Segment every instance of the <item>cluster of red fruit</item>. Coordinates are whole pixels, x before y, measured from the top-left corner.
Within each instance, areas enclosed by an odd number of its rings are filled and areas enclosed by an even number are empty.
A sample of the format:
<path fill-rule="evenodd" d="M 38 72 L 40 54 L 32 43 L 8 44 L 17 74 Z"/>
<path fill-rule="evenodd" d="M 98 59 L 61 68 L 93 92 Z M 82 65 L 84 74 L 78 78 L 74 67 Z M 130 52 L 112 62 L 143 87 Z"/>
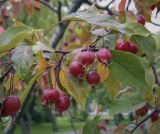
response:
<path fill-rule="evenodd" d="M 87 49 L 89 50 L 82 50 L 82 51 L 79 57 L 79 61 L 75 61 L 71 62 L 71 64 L 69 66 L 69 71 L 71 75 L 78 79 L 82 78 L 84 76 L 85 72 L 85 67 L 89 66 L 93 64 L 95 60 L 95 53 L 91 50 Z M 109 50 L 110 49 L 104 48 L 100 48 L 96 54 L 96 56 L 99 62 L 100 62 L 104 64 L 108 64 L 110 62 L 111 58 L 111 54 Z M 88 83 L 89 84 L 93 86 L 99 83 L 100 81 L 100 76 L 97 71 L 92 69 L 92 70 L 89 71 L 86 75 L 86 79 Z"/>
<path fill-rule="evenodd" d="M 3 107 L 1 111 L 1 117 L 5 117 L 10 115 L 10 116 L 14 117 L 18 111 L 19 111 L 21 107 L 21 103 L 19 97 L 11 95 L 11 96 L 6 97 L 3 102 Z"/>
<path fill-rule="evenodd" d="M 116 45 L 115 49 L 120 51 L 124 51 L 136 54 L 138 53 L 138 47 L 134 44 L 133 43 L 128 41 L 126 42 L 122 39 L 118 39 Z"/>
<path fill-rule="evenodd" d="M 59 90 L 52 88 L 48 89 L 43 90 L 41 100 L 42 105 L 45 106 L 49 105 L 50 104 L 55 104 L 55 108 L 57 112 L 61 113 L 65 111 L 69 108 L 70 104 L 70 98 L 68 96 L 61 93 L 60 92 Z"/>
<path fill-rule="evenodd" d="M 138 110 L 135 111 L 136 116 L 139 117 L 139 116 L 142 117 L 147 114 L 149 110 L 149 106 L 147 102 L 143 107 L 138 109 Z M 157 108 L 156 110 L 154 110 L 151 116 L 151 121 L 154 122 L 158 120 L 159 118 L 159 112 Z"/>
<path fill-rule="evenodd" d="M 107 118 L 106 117 L 103 121 L 103 123 L 100 123 L 98 126 L 99 129 L 106 132 L 107 130 L 106 126 L 104 125 L 107 124 L 111 121 Z"/>

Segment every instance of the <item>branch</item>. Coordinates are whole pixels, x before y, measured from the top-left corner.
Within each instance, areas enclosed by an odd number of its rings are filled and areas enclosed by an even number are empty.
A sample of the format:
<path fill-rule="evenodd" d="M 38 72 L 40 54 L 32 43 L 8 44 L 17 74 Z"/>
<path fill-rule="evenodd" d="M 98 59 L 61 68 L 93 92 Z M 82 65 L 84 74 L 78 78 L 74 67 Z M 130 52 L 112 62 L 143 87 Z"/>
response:
<path fill-rule="evenodd" d="M 57 13 L 57 11 L 54 6 L 43 0 L 39 0 L 40 3 L 46 6 L 51 10 L 52 10 L 52 11 Z"/>
<path fill-rule="evenodd" d="M 155 64 L 152 64 L 152 68 L 155 78 L 155 82 L 160 88 L 160 83 L 157 71 L 156 70 Z"/>
<path fill-rule="evenodd" d="M 96 3 L 95 4 L 95 5 L 98 9 L 105 10 L 111 15 L 118 15 L 111 10 L 109 8 L 110 5 L 116 1 L 114 0 L 113 0 L 110 2 L 104 7 L 101 6 Z M 93 5 L 95 3 L 90 2 L 92 1 L 86 0 L 85 3 L 89 5 Z"/>
<path fill-rule="evenodd" d="M 68 27 L 69 23 L 70 22 L 65 22 L 63 23 L 57 27 L 56 31 L 52 38 L 51 43 L 53 48 L 55 48 L 63 36 L 67 27 Z M 84 0 L 75 0 L 71 3 L 73 3 L 69 8 L 67 15 L 77 11 L 81 5 L 86 1 Z"/>
<path fill-rule="evenodd" d="M 56 51 L 55 52 L 55 53 L 59 53 L 64 54 L 64 55 L 72 52 L 73 51 L 64 51 L 58 50 Z"/>
<path fill-rule="evenodd" d="M 73 114 L 69 111 L 68 111 L 71 118 L 74 119 L 81 121 L 85 121 L 85 120 L 81 118 L 74 115 L 71 115 Z"/>
<path fill-rule="evenodd" d="M 12 69 L 12 66 L 10 66 L 6 72 L 0 77 L 0 82 L 4 81 L 3 80 L 8 74 Z"/>
<path fill-rule="evenodd" d="M 130 3 L 131 5 L 131 0 L 128 0 L 128 2 L 126 10 L 128 11 L 129 9 Z"/>
<path fill-rule="evenodd" d="M 154 111 L 140 122 L 135 126 L 136 127 L 132 129 L 131 133 L 135 133 L 133 132 L 139 127 L 146 121 L 154 114 L 155 110 Z M 160 112 L 159 110 L 158 108 L 158 112 Z"/>
<path fill-rule="evenodd" d="M 61 21 L 62 16 L 61 12 L 62 4 L 61 0 L 58 0 L 58 7 L 57 11 L 58 21 Z"/>
<path fill-rule="evenodd" d="M 160 83 L 157 71 L 156 70 L 154 62 L 152 65 L 152 69 L 155 77 L 155 82 L 159 87 L 160 85 Z M 154 110 L 150 115 L 145 118 L 139 123 L 136 125 L 136 127 L 130 132 L 132 133 L 142 124 L 146 121 L 154 114 L 155 110 Z M 159 112 L 160 112 L 159 108 L 158 111 Z"/>
<path fill-rule="evenodd" d="M 152 22 L 150 23 L 156 26 L 160 26 L 160 24 L 154 23 L 156 22 Z"/>

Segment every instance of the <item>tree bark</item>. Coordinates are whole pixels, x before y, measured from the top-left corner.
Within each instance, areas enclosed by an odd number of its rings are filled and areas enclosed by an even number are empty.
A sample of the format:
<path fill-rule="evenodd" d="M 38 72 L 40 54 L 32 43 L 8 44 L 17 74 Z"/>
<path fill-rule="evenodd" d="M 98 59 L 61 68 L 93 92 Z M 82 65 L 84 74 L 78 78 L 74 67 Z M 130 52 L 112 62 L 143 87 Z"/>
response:
<path fill-rule="evenodd" d="M 52 47 L 55 48 L 56 47 L 63 36 L 67 27 L 68 27 L 69 23 L 70 22 L 65 22 L 61 24 L 57 27 L 56 31 L 51 40 Z M 74 12 L 76 12 L 85 1 L 86 0 L 74 0 L 72 5 L 71 5 L 67 14 L 68 15 Z"/>

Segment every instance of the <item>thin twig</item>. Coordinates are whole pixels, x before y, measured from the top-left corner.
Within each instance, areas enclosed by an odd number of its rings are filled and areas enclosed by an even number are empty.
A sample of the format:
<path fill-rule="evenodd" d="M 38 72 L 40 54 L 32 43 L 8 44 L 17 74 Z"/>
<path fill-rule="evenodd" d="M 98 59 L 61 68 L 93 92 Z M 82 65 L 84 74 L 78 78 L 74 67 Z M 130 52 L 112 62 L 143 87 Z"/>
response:
<path fill-rule="evenodd" d="M 73 120 L 74 119 L 81 121 L 83 121 L 85 120 L 81 118 L 74 115 L 69 111 L 70 116 Z"/>
<path fill-rule="evenodd" d="M 128 0 L 127 7 L 126 8 L 127 12 L 129 9 L 130 3 L 131 5 L 131 0 Z"/>
<path fill-rule="evenodd" d="M 71 51 L 66 51 L 56 50 L 55 53 L 67 54 L 73 52 Z"/>
<path fill-rule="evenodd" d="M 39 0 L 40 3 L 46 6 L 51 10 L 52 10 L 52 11 L 57 13 L 57 11 L 54 6 L 43 0 Z"/>
<path fill-rule="evenodd" d="M 140 122 L 135 126 L 136 127 L 132 129 L 131 133 L 135 133 L 133 132 L 139 127 L 146 121 L 154 114 L 155 110 L 154 111 Z M 160 112 L 159 110 L 158 108 L 158 112 Z M 156 108 L 156 110 L 157 110 L 157 109 Z"/>
<path fill-rule="evenodd" d="M 156 22 L 152 22 L 150 23 L 156 26 L 160 26 L 160 24 L 154 23 Z"/>
<path fill-rule="evenodd" d="M 57 11 L 58 21 L 61 21 L 62 17 L 61 8 L 62 8 L 62 4 L 61 0 L 58 0 L 58 7 Z"/>
<path fill-rule="evenodd" d="M 57 23 L 52 25 L 44 32 L 44 36 L 46 36 L 46 35 L 52 28 L 61 23 L 65 21 L 59 21 L 61 22 L 57 22 Z"/>
<path fill-rule="evenodd" d="M 158 74 L 155 67 L 155 63 L 152 64 L 152 68 L 155 78 L 155 83 L 159 86 L 160 86 L 160 82 L 159 79 Z M 136 125 L 136 127 L 130 132 L 132 133 L 142 124 L 146 121 L 153 115 L 155 110 L 150 114 L 150 115 L 145 118 L 140 122 Z M 159 108 L 158 111 L 159 112 L 160 112 Z"/>

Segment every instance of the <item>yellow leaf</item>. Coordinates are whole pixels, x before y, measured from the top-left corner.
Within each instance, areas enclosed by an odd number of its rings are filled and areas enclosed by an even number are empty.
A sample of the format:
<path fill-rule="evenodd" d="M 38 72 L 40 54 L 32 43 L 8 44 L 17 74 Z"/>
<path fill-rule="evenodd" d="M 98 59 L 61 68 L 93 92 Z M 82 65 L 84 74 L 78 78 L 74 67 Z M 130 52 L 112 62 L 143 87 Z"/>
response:
<path fill-rule="evenodd" d="M 112 96 L 112 97 L 116 97 L 117 96 L 119 92 L 121 87 L 120 83 L 114 76 L 110 75 L 106 81 L 104 82 L 106 86 L 108 91 L 109 91 Z"/>
<path fill-rule="evenodd" d="M 91 45 L 92 43 L 91 37 L 90 26 L 81 26 L 83 27 L 81 32 L 79 36 L 81 40 L 81 44 L 83 44 L 85 46 Z"/>
<path fill-rule="evenodd" d="M 99 73 L 100 77 L 100 81 L 102 82 L 107 79 L 109 75 L 109 71 L 108 67 L 107 67 L 103 64 L 98 62 L 97 65 L 97 72 Z"/>
<path fill-rule="evenodd" d="M 67 75 L 67 73 L 62 70 L 61 72 L 60 70 L 60 76 L 59 74 L 60 78 L 60 81 L 61 83 L 67 91 L 77 102 L 78 103 L 80 104 L 83 110 L 85 109 L 87 96 L 88 94 L 88 90 L 83 88 L 84 87 L 83 85 L 78 83 L 78 81 L 75 81 L 70 78 L 69 79 L 69 75 Z"/>
<path fill-rule="evenodd" d="M 49 65 L 46 61 L 43 56 L 43 54 L 40 50 L 37 54 L 38 64 L 38 69 L 41 73 L 41 71 L 46 69 Z"/>
<path fill-rule="evenodd" d="M 53 87 L 56 87 L 56 81 L 55 74 L 53 70 L 55 69 L 51 68 L 50 71 L 51 79 Z"/>

